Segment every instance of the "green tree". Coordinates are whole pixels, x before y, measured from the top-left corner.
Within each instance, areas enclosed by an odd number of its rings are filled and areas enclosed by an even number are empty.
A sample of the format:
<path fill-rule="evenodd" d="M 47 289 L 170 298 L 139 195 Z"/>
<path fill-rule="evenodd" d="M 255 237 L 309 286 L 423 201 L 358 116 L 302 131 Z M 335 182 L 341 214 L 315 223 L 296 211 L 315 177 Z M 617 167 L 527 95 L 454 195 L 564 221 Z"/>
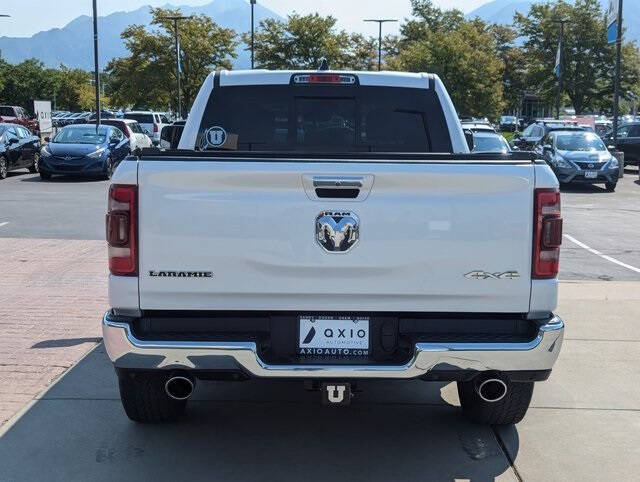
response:
<path fill-rule="evenodd" d="M 613 82 L 615 55 L 614 46 L 607 44 L 605 15 L 599 0 L 578 0 L 572 5 L 560 0 L 554 3 L 534 4 L 526 15 L 516 14 L 514 18 L 514 25 L 519 35 L 525 38 L 523 47 L 527 76 L 527 83 L 533 90 L 550 104 L 554 103 L 558 81 L 553 73 L 561 28 L 554 20 L 562 18 L 570 21 L 565 26 L 563 53 L 563 97 L 567 98 L 578 114 L 591 111 L 609 103 L 613 92 Z M 626 43 L 623 48 L 623 56 L 621 81 L 622 91 L 636 87 L 640 78 L 640 65 L 637 48 L 632 44 Z"/>
<path fill-rule="evenodd" d="M 177 109 L 175 94 L 176 76 L 173 22 L 162 17 L 180 15 L 180 10 L 160 8 L 152 8 L 152 25 L 158 27 L 151 31 L 141 25 L 133 25 L 124 30 L 121 35 L 131 55 L 113 60 L 107 65 L 106 71 L 109 76 L 109 91 L 115 105 L 156 108 L 165 108 L 170 105 Z M 191 105 L 204 79 L 212 70 L 222 68 L 231 69 L 231 59 L 236 57 L 235 49 L 236 43 L 234 39 L 236 35 L 233 30 L 220 27 L 209 17 L 200 14 L 180 22 L 181 93 L 183 101 L 183 110 Z"/>
<path fill-rule="evenodd" d="M 323 17 L 316 13 L 304 16 L 293 13 L 284 21 L 271 18 L 261 21 L 254 38 L 255 61 L 258 67 L 277 70 L 314 69 L 318 67 L 321 59 L 326 58 L 331 69 L 371 70 L 377 64 L 377 41 L 358 34 L 349 34 L 345 31 L 336 29 L 336 19 L 331 16 Z M 246 45 L 250 47 L 250 34 L 244 33 L 242 38 Z"/>
<path fill-rule="evenodd" d="M 505 106 L 502 83 L 504 70 L 504 63 L 497 53 L 498 44 L 490 26 L 480 20 L 466 20 L 459 10 L 443 10 L 437 7 L 429 0 L 412 0 L 412 10 L 414 18 L 407 21 L 401 26 L 401 36 L 398 42 L 398 55 L 387 60 L 388 66 L 396 70 L 419 71 L 438 74 L 445 84 L 459 113 L 463 115 L 496 117 L 500 115 Z"/>

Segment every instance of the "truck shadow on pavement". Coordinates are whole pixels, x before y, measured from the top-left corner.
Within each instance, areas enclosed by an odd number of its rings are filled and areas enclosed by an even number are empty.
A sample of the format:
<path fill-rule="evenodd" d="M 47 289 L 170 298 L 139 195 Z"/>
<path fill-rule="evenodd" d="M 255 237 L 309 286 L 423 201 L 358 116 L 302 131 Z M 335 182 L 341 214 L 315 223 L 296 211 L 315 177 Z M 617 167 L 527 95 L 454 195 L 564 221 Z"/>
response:
<path fill-rule="evenodd" d="M 364 383 L 351 406 L 338 408 L 321 406 L 319 393 L 304 391 L 301 382 L 263 381 L 199 383 L 183 420 L 168 425 L 139 425 L 127 420 L 120 403 L 115 374 L 100 344 L 31 407 L 0 440 L 0 466 L 6 480 L 192 480 L 246 481 L 327 480 L 405 481 L 420 480 L 491 480 L 500 475 L 515 479 L 509 462 L 494 431 L 489 427 L 471 424 L 464 419 L 458 408 L 445 401 L 451 399 L 454 385 L 419 382 Z M 514 427 L 509 433 L 508 448 L 514 459 L 518 448 L 517 431 Z"/>

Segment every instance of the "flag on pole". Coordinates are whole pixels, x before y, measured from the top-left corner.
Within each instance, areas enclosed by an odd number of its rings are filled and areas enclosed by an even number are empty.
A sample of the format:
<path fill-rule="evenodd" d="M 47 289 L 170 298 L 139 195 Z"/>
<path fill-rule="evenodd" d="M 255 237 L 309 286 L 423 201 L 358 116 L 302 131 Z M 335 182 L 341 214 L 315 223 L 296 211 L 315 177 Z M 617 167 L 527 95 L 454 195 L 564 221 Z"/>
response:
<path fill-rule="evenodd" d="M 617 28 L 619 20 L 619 13 L 618 9 L 619 5 L 618 0 L 609 0 L 609 6 L 607 10 L 607 40 L 609 44 L 616 43 L 617 39 Z"/>
<path fill-rule="evenodd" d="M 560 77 L 562 67 L 561 64 L 561 42 L 559 42 L 556 56 L 556 60 L 554 70 L 554 74 L 558 77 Z"/>

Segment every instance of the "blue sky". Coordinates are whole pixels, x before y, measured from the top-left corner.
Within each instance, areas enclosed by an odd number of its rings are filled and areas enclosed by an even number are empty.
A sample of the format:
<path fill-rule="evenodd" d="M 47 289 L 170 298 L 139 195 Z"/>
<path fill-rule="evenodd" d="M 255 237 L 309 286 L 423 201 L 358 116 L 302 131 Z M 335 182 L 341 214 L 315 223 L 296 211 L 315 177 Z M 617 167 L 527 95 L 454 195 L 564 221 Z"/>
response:
<path fill-rule="evenodd" d="M 333 15 L 338 19 L 339 25 L 343 28 L 368 34 L 377 34 L 377 28 L 372 24 L 364 24 L 362 20 L 363 16 L 370 17 L 403 18 L 409 15 L 409 0 L 258 0 L 258 2 L 282 15 L 296 11 L 303 14 L 317 11 L 324 15 Z M 0 19 L 0 36 L 30 36 L 39 31 L 63 26 L 80 14 L 91 14 L 91 0 L 0 0 L 0 14 L 11 14 L 11 19 Z M 122 10 L 133 10 L 145 5 L 159 6 L 168 3 L 176 5 L 199 5 L 210 3 L 212 0 L 98 0 L 99 15 L 103 15 Z M 455 7 L 468 11 L 490 0 L 435 0 L 436 3 L 444 7 Z M 389 26 L 387 31 L 393 31 L 395 27 Z"/>

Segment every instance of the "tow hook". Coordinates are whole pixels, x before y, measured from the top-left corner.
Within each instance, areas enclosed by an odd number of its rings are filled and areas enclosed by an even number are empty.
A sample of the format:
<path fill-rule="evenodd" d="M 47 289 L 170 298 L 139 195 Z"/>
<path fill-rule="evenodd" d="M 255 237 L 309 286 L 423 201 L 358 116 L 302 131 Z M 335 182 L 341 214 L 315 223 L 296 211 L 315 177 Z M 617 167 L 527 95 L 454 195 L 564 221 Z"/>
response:
<path fill-rule="evenodd" d="M 326 383 L 322 383 L 320 389 L 324 406 L 325 405 L 349 405 L 351 401 L 352 396 L 351 383 L 329 382 Z"/>

